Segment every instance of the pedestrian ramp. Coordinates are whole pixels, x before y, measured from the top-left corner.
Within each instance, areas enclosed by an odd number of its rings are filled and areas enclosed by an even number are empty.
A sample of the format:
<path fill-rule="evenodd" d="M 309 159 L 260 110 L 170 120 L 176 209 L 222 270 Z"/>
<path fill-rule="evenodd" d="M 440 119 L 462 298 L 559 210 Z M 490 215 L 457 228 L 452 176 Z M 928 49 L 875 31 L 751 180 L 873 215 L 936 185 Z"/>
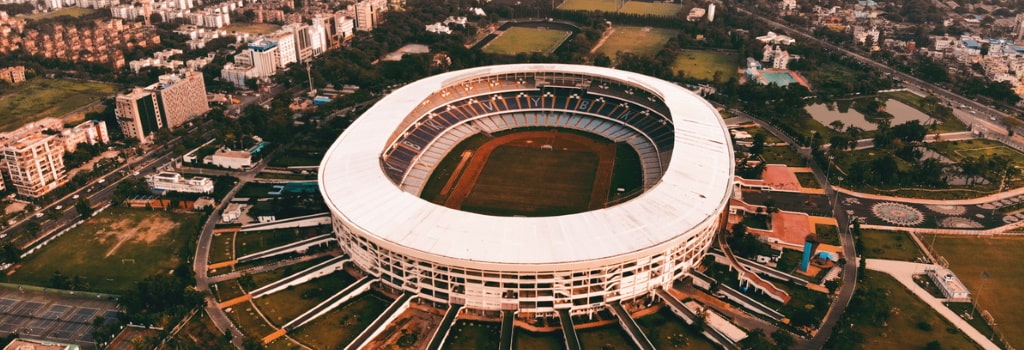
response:
<path fill-rule="evenodd" d="M 561 309 L 557 310 L 565 341 L 566 349 L 571 350 L 582 350 L 581 344 L 569 311 L 569 309 Z"/>
<path fill-rule="evenodd" d="M 656 350 L 656 349 L 631 316 L 622 306 L 620 302 L 613 302 L 608 304 L 609 308 L 618 320 L 620 325 L 627 333 L 638 348 L 642 350 Z"/>
<path fill-rule="evenodd" d="M 447 310 L 438 327 L 433 334 L 430 341 L 427 346 L 426 350 L 440 350 L 447 338 L 458 314 L 462 310 L 463 305 L 453 303 L 449 305 Z"/>
<path fill-rule="evenodd" d="M 253 290 L 250 294 L 254 298 L 259 298 L 293 286 L 301 284 L 333 272 L 341 268 L 349 259 L 344 255 L 330 259 L 281 279 L 265 286 Z"/>
<path fill-rule="evenodd" d="M 345 350 L 357 350 L 364 349 L 369 342 L 386 328 L 386 326 L 392 322 L 408 308 L 411 300 L 416 294 L 406 292 L 389 305 L 386 309 L 347 346 L 346 345 Z"/>
<path fill-rule="evenodd" d="M 501 325 L 499 341 L 499 350 L 512 350 L 513 346 L 514 330 L 514 326 L 515 310 L 503 310 L 501 316 Z"/>

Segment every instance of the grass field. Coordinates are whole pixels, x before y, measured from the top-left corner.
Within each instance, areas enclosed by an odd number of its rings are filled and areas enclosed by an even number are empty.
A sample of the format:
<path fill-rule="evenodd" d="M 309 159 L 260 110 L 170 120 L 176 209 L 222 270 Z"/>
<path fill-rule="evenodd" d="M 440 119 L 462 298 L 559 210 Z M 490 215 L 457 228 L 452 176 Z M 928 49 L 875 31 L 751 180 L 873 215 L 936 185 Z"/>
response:
<path fill-rule="evenodd" d="M 950 267 L 964 283 L 977 301 L 980 309 L 989 311 L 998 323 L 997 328 L 1011 346 L 1018 348 L 1024 347 L 1024 316 L 1020 301 L 1024 296 L 1024 291 L 1019 286 L 1024 277 L 1024 265 L 1020 264 L 1021 253 L 1024 249 L 1024 239 L 1016 238 L 991 238 L 938 236 L 934 239 L 935 250 L 949 262 Z M 925 241 L 931 241 L 930 236 Z"/>
<path fill-rule="evenodd" d="M 692 328 L 687 326 L 679 317 L 674 315 L 666 306 L 656 313 L 642 317 L 636 320 L 638 324 L 643 330 L 649 339 L 657 349 L 677 349 L 706 350 L 717 349 L 717 346 L 711 343 L 701 334 L 694 332 Z"/>
<path fill-rule="evenodd" d="M 117 86 L 112 84 L 71 80 L 66 79 L 56 80 L 41 78 L 34 78 L 25 82 L 18 84 L 16 88 L 0 97 L 0 110 L 4 114 L 0 120 L 0 133 L 14 130 L 26 123 L 46 117 L 60 117 L 68 113 L 114 94 L 117 90 Z"/>
<path fill-rule="evenodd" d="M 542 350 L 540 349 L 555 350 L 562 349 L 564 342 L 563 334 L 561 331 L 549 332 L 533 332 L 523 329 L 519 329 L 514 332 L 513 348 L 519 350 Z"/>
<path fill-rule="evenodd" d="M 253 34 L 268 34 L 280 29 L 280 26 L 266 23 L 240 23 L 236 22 L 220 29 L 230 32 L 234 31 Z"/>
<path fill-rule="evenodd" d="M 290 336 L 307 346 L 316 349 L 341 349 L 356 337 L 377 317 L 378 317 L 391 302 L 373 293 L 366 293 L 351 300 L 340 307 L 335 309 L 294 331 Z"/>
<path fill-rule="evenodd" d="M 928 147 L 933 149 L 955 161 L 960 161 L 968 157 L 980 158 L 981 156 L 990 157 L 998 155 L 1010 159 L 1011 163 L 1019 167 L 1024 167 L 1024 154 L 993 140 L 989 140 L 979 139 L 979 140 L 940 142 L 929 143 Z"/>
<path fill-rule="evenodd" d="M 738 70 L 740 66 L 737 54 L 728 52 L 699 51 L 691 50 L 683 50 L 676 58 L 672 66 L 672 70 L 677 72 L 679 71 L 683 72 L 684 76 L 707 81 L 715 81 L 716 74 L 718 74 L 719 82 L 726 82 L 731 78 L 738 77 Z"/>
<path fill-rule="evenodd" d="M 768 164 L 784 164 L 793 167 L 802 167 L 806 165 L 806 160 L 802 157 L 794 150 L 788 146 L 768 146 L 770 147 L 765 147 L 762 156 Z"/>
<path fill-rule="evenodd" d="M 248 337 L 252 337 L 259 339 L 274 332 L 275 328 L 264 320 L 257 312 L 255 305 L 250 300 L 225 309 L 225 311 L 228 316 L 239 329 Z"/>
<path fill-rule="evenodd" d="M 632 342 L 627 334 L 617 323 L 613 325 L 577 330 L 580 342 L 584 349 L 634 349 Z"/>
<path fill-rule="evenodd" d="M 215 326 L 213 322 L 205 312 L 200 312 L 190 320 L 182 331 L 180 338 L 189 349 L 232 349 L 234 348 L 224 337 L 222 332 Z"/>
<path fill-rule="evenodd" d="M 877 288 L 883 291 L 885 300 L 893 310 L 884 325 L 867 321 L 862 318 L 871 316 L 854 317 L 854 329 L 864 335 L 863 349 L 923 349 L 930 341 L 939 341 L 942 349 L 977 349 L 976 345 L 953 328 L 955 334 L 948 331 L 952 325 L 893 278 L 883 273 L 874 271 L 866 271 L 865 282 L 858 284 L 858 292 Z M 857 308 L 847 308 L 848 312 L 857 312 Z M 921 327 L 925 323 L 929 327 Z"/>
<path fill-rule="evenodd" d="M 566 0 L 556 7 L 561 10 L 571 10 L 594 11 L 614 12 L 619 10 L 620 4 L 620 0 Z"/>
<path fill-rule="evenodd" d="M 222 302 L 236 298 L 246 294 L 237 280 L 229 280 L 214 284 L 212 288 L 214 291 L 214 295 L 217 300 Z"/>
<path fill-rule="evenodd" d="M 471 192 L 462 205 L 463 210 L 487 214 L 544 216 L 565 214 L 584 211 L 588 208 L 599 156 L 591 152 L 540 150 L 542 149 L 510 146 L 499 146 L 490 156 Z"/>
<path fill-rule="evenodd" d="M 802 187 L 807 188 L 822 188 L 813 173 L 795 173 L 796 176 Z"/>
<path fill-rule="evenodd" d="M 654 2 L 628 1 L 619 10 L 619 12 L 624 13 L 642 15 L 650 15 L 666 17 L 674 16 L 682 11 L 682 5 L 670 3 Z"/>
<path fill-rule="evenodd" d="M 819 240 L 819 242 L 827 244 L 836 245 L 836 246 L 840 245 L 840 239 L 838 234 L 838 230 L 837 226 L 833 225 L 823 224 L 815 224 L 815 230 L 816 234 Z"/>
<path fill-rule="evenodd" d="M 447 350 L 470 349 L 495 349 L 500 347 L 498 343 L 500 332 L 500 327 L 499 323 L 474 321 L 458 320 L 453 325 L 450 331 L 450 336 L 442 348 Z"/>
<path fill-rule="evenodd" d="M 239 257 L 273 248 L 316 236 L 318 232 L 316 229 L 280 229 L 276 230 L 245 232 L 240 232 L 236 235 L 235 242 L 235 249 L 236 257 Z"/>
<path fill-rule="evenodd" d="M 232 260 L 234 258 L 233 253 L 234 238 L 235 234 L 231 233 L 221 233 L 213 236 L 208 260 L 210 264 Z"/>
<path fill-rule="evenodd" d="M 97 12 L 96 10 L 78 7 L 66 7 L 58 10 L 44 13 L 40 13 L 21 16 L 27 20 L 38 20 L 52 18 L 60 16 L 82 17 Z"/>
<path fill-rule="evenodd" d="M 906 232 L 900 231 L 895 232 L 889 231 L 862 229 L 860 235 L 860 241 L 864 249 L 858 252 L 866 258 L 888 259 L 892 260 L 911 261 L 915 261 L 920 257 L 924 256 L 913 240 Z"/>
<path fill-rule="evenodd" d="M 277 269 L 265 272 L 250 275 L 252 279 L 253 289 L 261 287 L 308 268 L 320 263 L 330 258 L 329 256 L 319 258 L 290 265 Z"/>
<path fill-rule="evenodd" d="M 485 52 L 495 54 L 514 55 L 520 53 L 528 53 L 535 52 L 550 53 L 554 52 L 571 33 L 566 31 L 551 29 L 520 27 L 511 27 L 481 49 Z"/>
<path fill-rule="evenodd" d="M 136 283 L 153 274 L 166 273 L 180 263 L 177 255 L 184 247 L 189 237 L 198 234 L 200 215 L 195 214 L 112 207 L 55 240 L 27 259 L 7 279 L 12 282 L 43 286 L 48 286 L 56 270 L 67 277 L 80 276 L 88 282 L 89 286 L 85 290 L 117 294 L 130 290 Z"/>
<path fill-rule="evenodd" d="M 355 279 L 344 271 L 339 271 L 329 275 L 314 279 L 308 282 L 254 300 L 255 304 L 259 307 L 261 311 L 271 322 L 280 327 L 287 323 L 351 284 Z"/>
<path fill-rule="evenodd" d="M 663 48 L 670 38 L 677 36 L 678 32 L 670 29 L 643 27 L 615 26 L 613 32 L 604 43 L 597 47 L 596 52 L 604 53 L 610 57 L 615 58 L 618 52 L 626 52 L 635 53 L 641 55 L 653 55 Z"/>

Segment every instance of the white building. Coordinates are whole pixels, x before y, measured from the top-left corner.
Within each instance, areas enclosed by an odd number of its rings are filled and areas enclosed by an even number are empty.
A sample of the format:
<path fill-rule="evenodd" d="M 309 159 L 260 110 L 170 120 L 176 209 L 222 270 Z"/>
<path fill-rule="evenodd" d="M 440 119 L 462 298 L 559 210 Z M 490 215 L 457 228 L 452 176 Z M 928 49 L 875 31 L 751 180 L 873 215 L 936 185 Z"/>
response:
<path fill-rule="evenodd" d="M 231 83 L 240 88 L 246 88 L 246 79 L 265 79 L 274 75 L 279 67 L 279 63 L 281 59 L 277 51 L 278 48 L 276 43 L 265 39 L 261 39 L 249 43 L 249 47 L 233 57 L 234 63 L 226 64 L 221 71 L 221 78 Z"/>
<path fill-rule="evenodd" d="M 756 39 L 761 42 L 767 44 L 790 45 L 796 42 L 796 40 L 789 36 L 781 35 L 771 31 L 769 31 L 766 35 L 762 36 L 758 36 Z"/>
<path fill-rule="evenodd" d="M 439 34 L 451 34 L 451 30 L 448 26 L 443 24 L 439 22 L 433 24 L 429 24 L 425 26 L 425 30 L 432 33 Z"/>
<path fill-rule="evenodd" d="M 295 44 L 295 37 L 293 32 L 285 30 L 279 30 L 268 35 L 267 39 L 276 43 L 277 47 L 276 54 L 278 58 L 278 65 L 281 67 L 287 67 L 289 64 L 297 62 L 297 58 Z"/>
<path fill-rule="evenodd" d="M 206 163 L 225 168 L 232 169 L 247 169 L 253 167 L 252 154 L 248 151 L 236 151 L 225 148 L 221 148 L 211 155 L 204 159 L 204 163 Z"/>
<path fill-rule="evenodd" d="M 355 25 L 357 31 L 371 31 L 379 25 L 383 20 L 383 16 L 382 14 L 388 10 L 387 0 L 364 0 L 354 4 L 354 11 L 356 15 Z"/>
<path fill-rule="evenodd" d="M 101 121 L 90 120 L 82 123 L 71 128 L 65 128 L 60 132 L 64 141 L 64 147 L 67 152 L 74 152 L 79 144 L 85 143 L 91 145 L 102 144 L 106 144 L 110 142 L 108 130 L 105 122 Z"/>
<path fill-rule="evenodd" d="M 970 294 L 966 287 L 956 276 L 951 269 L 944 268 L 940 268 L 936 269 L 926 270 L 928 275 L 949 301 L 954 302 L 966 302 L 970 301 Z"/>
<path fill-rule="evenodd" d="M 214 183 L 210 178 L 200 177 L 185 178 L 181 174 L 169 172 L 159 172 L 161 173 L 147 175 L 145 178 L 148 185 L 152 190 L 170 191 L 188 193 L 212 193 L 214 189 Z"/>

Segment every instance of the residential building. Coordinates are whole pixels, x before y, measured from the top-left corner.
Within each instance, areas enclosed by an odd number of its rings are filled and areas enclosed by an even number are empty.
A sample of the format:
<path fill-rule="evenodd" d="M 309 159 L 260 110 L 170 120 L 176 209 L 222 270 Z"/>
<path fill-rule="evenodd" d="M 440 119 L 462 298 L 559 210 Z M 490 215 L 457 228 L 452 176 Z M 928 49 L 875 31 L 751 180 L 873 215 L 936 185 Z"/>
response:
<path fill-rule="evenodd" d="M 349 40 L 354 36 L 355 24 L 355 19 L 340 12 L 335 15 L 335 20 L 336 32 L 341 41 Z"/>
<path fill-rule="evenodd" d="M 3 150 L 3 161 L 11 180 L 18 194 L 30 198 L 37 198 L 56 188 L 66 180 L 66 174 L 63 162 L 63 158 L 65 151 L 62 141 L 55 135 L 45 135 L 40 133 L 31 135 L 7 145 Z"/>
<path fill-rule="evenodd" d="M 928 275 L 943 294 L 950 302 L 970 302 L 970 294 L 966 287 L 956 276 L 953 271 L 947 268 L 925 270 Z"/>
<path fill-rule="evenodd" d="M 66 128 L 60 131 L 63 139 L 66 152 L 74 152 L 77 148 L 77 146 L 84 143 L 92 145 L 101 144 L 106 144 L 110 142 L 108 130 L 105 122 L 96 120 L 89 120 L 71 128 Z"/>
<path fill-rule="evenodd" d="M 269 35 L 268 34 L 267 39 L 275 43 L 277 47 L 276 53 L 278 58 L 278 67 L 287 67 L 289 64 L 297 62 L 297 57 L 295 41 L 295 36 L 293 32 L 286 30 L 279 30 Z"/>
<path fill-rule="evenodd" d="M 180 174 L 171 172 L 159 172 L 161 173 L 147 175 L 145 178 L 148 185 L 152 190 L 181 192 L 188 193 L 212 193 L 214 190 L 214 183 L 210 178 L 202 177 L 198 177 L 186 178 Z"/>
<path fill-rule="evenodd" d="M 209 108 L 203 76 L 201 72 L 194 72 L 186 71 L 179 74 L 171 74 L 161 75 L 158 82 L 145 89 L 156 93 L 158 99 L 159 113 L 161 117 L 163 126 L 169 129 L 174 129 L 191 120 L 208 112 Z"/>
<path fill-rule="evenodd" d="M 0 81 L 5 81 L 14 84 L 22 82 L 26 80 L 25 71 L 24 66 L 10 66 L 12 67 L 0 68 Z"/>
<path fill-rule="evenodd" d="M 282 30 L 291 32 L 294 37 L 296 57 L 298 62 L 308 62 L 313 56 L 313 41 L 309 25 L 301 23 L 291 23 L 282 27 Z"/>
<path fill-rule="evenodd" d="M 375 28 L 380 25 L 383 20 L 383 13 L 388 11 L 388 5 L 387 0 L 364 0 L 354 4 L 354 11 L 356 16 L 355 23 L 357 31 L 371 31 Z"/>
<path fill-rule="evenodd" d="M 137 139 L 142 143 L 148 143 L 152 142 L 151 136 L 159 129 L 163 126 L 158 100 L 154 92 L 137 87 L 127 94 L 119 94 L 115 100 L 115 115 L 122 132 L 126 138 L 133 138 Z"/>

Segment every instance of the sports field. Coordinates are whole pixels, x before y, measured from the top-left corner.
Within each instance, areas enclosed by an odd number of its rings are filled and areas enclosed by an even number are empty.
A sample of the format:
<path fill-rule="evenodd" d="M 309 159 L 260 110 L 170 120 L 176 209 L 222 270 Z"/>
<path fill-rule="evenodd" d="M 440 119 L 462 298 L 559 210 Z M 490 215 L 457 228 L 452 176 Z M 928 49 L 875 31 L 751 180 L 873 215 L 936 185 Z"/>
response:
<path fill-rule="evenodd" d="M 678 32 L 674 30 L 669 29 L 646 27 L 617 26 L 611 29 L 615 31 L 606 39 L 599 43 L 595 50 L 614 58 L 617 52 L 629 52 L 644 55 L 653 55 L 663 48 L 670 38 L 677 36 Z"/>
<path fill-rule="evenodd" d="M 739 67 L 738 56 L 734 53 L 705 51 L 683 50 L 676 58 L 672 66 L 673 71 L 682 71 L 684 76 L 707 81 L 714 81 L 715 74 L 718 73 L 722 83 L 727 81 L 731 78 L 738 77 L 738 71 Z"/>
<path fill-rule="evenodd" d="M 514 55 L 520 53 L 529 53 L 534 52 L 551 53 L 560 46 L 563 41 L 572 34 L 569 31 L 541 28 L 523 27 L 513 27 L 506 30 L 481 49 L 485 52 L 495 54 Z"/>
<path fill-rule="evenodd" d="M 674 16 L 682 11 L 682 5 L 671 3 L 632 1 L 628 1 L 620 8 L 618 12 L 631 14 L 644 15 L 650 15 L 666 17 Z"/>
<path fill-rule="evenodd" d="M 1024 278 L 1024 265 L 1020 264 L 1022 251 L 1024 251 L 1024 238 L 996 238 L 939 236 L 934 239 L 935 251 L 948 261 L 950 267 L 967 287 L 979 305 L 980 309 L 989 311 L 997 323 L 997 329 L 1005 338 L 1008 344 L 1016 348 L 1024 348 L 1024 314 L 1021 301 L 1024 296 L 1024 289 L 1019 288 Z M 926 237 L 925 242 L 930 241 L 932 237 Z"/>
<path fill-rule="evenodd" d="M 12 282 L 49 287 L 56 271 L 67 277 L 80 276 L 88 286 L 79 289 L 116 294 L 130 290 L 136 283 L 153 274 L 166 273 L 179 264 L 178 254 L 191 236 L 196 236 L 200 218 L 198 214 L 111 207 L 50 243 L 21 263 L 7 279 Z"/>
<path fill-rule="evenodd" d="M 0 120 L 0 133 L 14 130 L 26 123 L 46 117 L 60 117 L 67 113 L 112 95 L 116 92 L 117 86 L 112 84 L 62 79 L 33 78 L 6 91 L 0 97 L 0 110 L 3 116 Z"/>
<path fill-rule="evenodd" d="M 552 131 L 531 131 L 502 136 L 484 144 L 455 172 L 455 178 L 448 180 L 451 184 L 449 191 L 442 190 L 442 194 L 447 194 L 446 206 L 479 213 L 496 215 L 554 216 L 584 211 L 601 207 L 606 202 L 613 169 L 615 145 L 606 141 L 602 142 L 580 134 Z"/>
<path fill-rule="evenodd" d="M 557 8 L 561 10 L 570 10 L 593 11 L 615 12 L 618 11 L 621 5 L 621 0 L 564 0 Z"/>

